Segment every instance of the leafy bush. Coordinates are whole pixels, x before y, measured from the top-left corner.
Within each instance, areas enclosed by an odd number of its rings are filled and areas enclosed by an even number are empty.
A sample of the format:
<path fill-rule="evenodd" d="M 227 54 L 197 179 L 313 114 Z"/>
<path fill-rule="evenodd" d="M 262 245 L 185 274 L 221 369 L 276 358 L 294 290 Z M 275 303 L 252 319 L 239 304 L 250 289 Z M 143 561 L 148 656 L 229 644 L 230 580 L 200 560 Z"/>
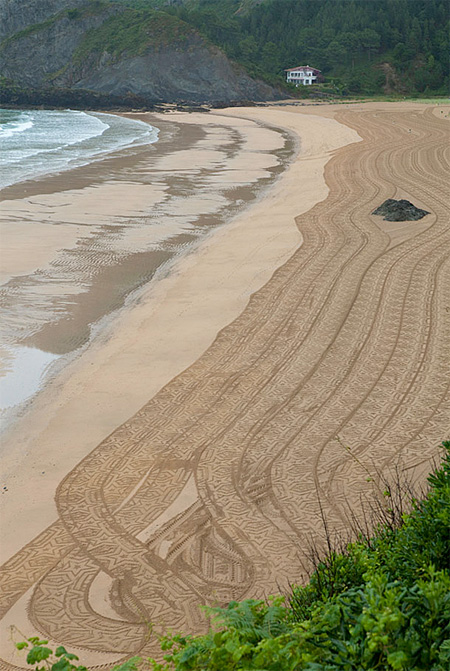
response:
<path fill-rule="evenodd" d="M 365 583 L 360 587 L 351 588 L 340 595 L 315 606 L 307 620 L 289 626 L 286 622 L 287 609 L 282 607 L 279 620 L 273 605 L 262 602 L 245 602 L 239 605 L 240 611 L 252 611 L 257 607 L 259 619 L 272 621 L 271 628 L 258 626 L 250 617 L 236 618 L 236 605 L 217 613 L 222 630 L 200 637 L 176 637 L 164 639 L 161 646 L 169 651 L 164 664 L 153 663 L 154 670 L 165 671 L 173 669 L 180 671 L 206 670 L 211 671 L 230 671 L 239 669 L 273 671 L 316 671 L 378 669 L 402 669 L 410 671 L 444 671 L 450 667 L 450 577 L 447 572 L 431 569 L 411 586 L 407 586 L 401 581 L 390 581 L 387 575 L 381 571 L 367 572 L 364 577 Z"/>
<path fill-rule="evenodd" d="M 47 647 L 48 641 L 42 640 L 38 637 L 32 637 L 25 641 L 21 642 L 15 645 L 20 650 L 32 646 L 27 653 L 27 663 L 31 665 L 35 666 L 35 671 L 48 671 L 49 667 L 53 671 L 87 671 L 86 667 L 82 666 L 76 666 L 73 662 L 80 660 L 76 655 L 70 653 L 62 646 L 57 647 L 54 653 L 51 649 Z"/>
<path fill-rule="evenodd" d="M 83 15 L 82 14 L 79 8 L 75 8 L 67 11 L 67 17 L 71 20 L 75 20 L 81 17 Z"/>

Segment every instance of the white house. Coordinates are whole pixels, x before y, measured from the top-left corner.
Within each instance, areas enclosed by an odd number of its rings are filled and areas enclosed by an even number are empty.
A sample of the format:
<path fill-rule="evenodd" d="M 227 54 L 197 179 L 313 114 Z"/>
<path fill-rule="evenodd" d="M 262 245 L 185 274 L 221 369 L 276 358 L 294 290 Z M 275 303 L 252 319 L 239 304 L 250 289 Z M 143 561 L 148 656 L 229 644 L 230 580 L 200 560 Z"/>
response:
<path fill-rule="evenodd" d="M 295 84 L 296 86 L 303 85 L 310 85 L 316 82 L 321 73 L 321 71 L 307 65 L 305 66 L 299 66 L 292 68 L 286 69 L 286 74 L 287 82 Z"/>

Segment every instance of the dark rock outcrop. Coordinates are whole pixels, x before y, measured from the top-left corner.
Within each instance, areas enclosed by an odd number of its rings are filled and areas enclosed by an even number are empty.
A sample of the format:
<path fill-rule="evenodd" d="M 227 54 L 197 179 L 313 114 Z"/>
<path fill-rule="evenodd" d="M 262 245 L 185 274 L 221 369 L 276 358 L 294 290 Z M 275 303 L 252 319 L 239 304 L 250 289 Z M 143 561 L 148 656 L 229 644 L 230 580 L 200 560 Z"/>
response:
<path fill-rule="evenodd" d="M 251 79 L 242 72 L 235 72 L 226 56 L 219 49 L 211 47 L 206 48 L 201 38 L 193 36 L 182 50 L 167 46 L 161 47 L 142 56 L 124 58 L 117 62 L 109 62 L 97 63 L 78 79 L 71 68 L 64 74 L 63 83 L 68 84 L 67 77 L 75 77 L 74 87 L 120 95 L 131 93 L 142 96 L 151 102 L 176 102 L 187 101 L 197 103 L 213 103 L 218 101 L 253 100 L 263 100 L 274 97 L 274 92 L 270 87 Z"/>
<path fill-rule="evenodd" d="M 426 216 L 429 212 L 416 207 L 409 201 L 404 199 L 397 200 L 393 199 L 387 199 L 382 205 L 372 212 L 371 214 L 383 216 L 385 221 L 395 222 L 404 221 L 416 221 Z"/>

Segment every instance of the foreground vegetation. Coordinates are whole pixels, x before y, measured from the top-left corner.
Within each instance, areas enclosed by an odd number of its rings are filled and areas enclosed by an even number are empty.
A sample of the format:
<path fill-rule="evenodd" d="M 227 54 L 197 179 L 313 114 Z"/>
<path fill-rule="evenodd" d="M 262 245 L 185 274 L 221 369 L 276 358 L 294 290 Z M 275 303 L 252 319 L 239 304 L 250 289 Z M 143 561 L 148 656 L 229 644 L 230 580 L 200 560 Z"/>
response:
<path fill-rule="evenodd" d="M 294 587 L 289 595 L 230 603 L 227 608 L 206 609 L 215 618 L 210 633 L 204 636 L 167 636 L 160 641 L 166 657 L 163 663 L 133 658 L 114 671 L 135 671 L 140 667 L 157 671 L 222 671 L 243 670 L 276 671 L 356 671 L 364 669 L 423 671 L 447 671 L 450 667 L 450 440 L 442 444 L 444 451 L 442 462 L 428 477 L 429 491 L 419 500 L 407 495 L 412 493 L 399 478 L 394 485 L 380 488 L 380 501 L 372 509 L 376 523 L 372 535 L 356 523 L 357 540 L 339 551 L 333 548 L 329 537 L 329 551 L 322 560 L 317 560 L 309 584 L 303 587 Z M 28 647 L 27 661 L 39 671 L 85 671 L 85 667 L 76 666 L 77 658 L 60 646 L 53 654 L 46 641 L 33 638 L 16 645 L 20 649 Z"/>

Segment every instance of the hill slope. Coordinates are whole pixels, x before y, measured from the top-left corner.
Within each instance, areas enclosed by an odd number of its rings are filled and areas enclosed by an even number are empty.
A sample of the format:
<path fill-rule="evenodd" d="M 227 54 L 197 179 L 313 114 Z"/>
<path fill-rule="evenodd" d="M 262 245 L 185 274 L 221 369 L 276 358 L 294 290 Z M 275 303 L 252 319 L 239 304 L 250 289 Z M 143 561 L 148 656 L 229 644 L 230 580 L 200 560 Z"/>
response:
<path fill-rule="evenodd" d="M 50 0 L 42 6 L 40 0 L 29 0 L 24 12 L 19 12 L 14 20 L 14 8 L 22 5 L 16 0 L 8 0 L 8 18 L 1 34 L 6 35 L 0 45 L 1 75 L 20 87 L 30 87 L 37 90 L 52 87 L 68 89 L 81 89 L 119 96 L 134 94 L 149 102 L 231 102 L 247 99 L 262 100 L 278 97 L 274 89 L 249 77 L 242 68 L 232 64 L 220 49 L 211 43 L 194 28 L 175 16 L 150 9 L 136 10 L 116 3 L 88 2 L 81 0 Z M 8 30 L 12 26 L 20 30 L 11 34 Z M 27 26 L 27 14 L 31 20 Z"/>
<path fill-rule="evenodd" d="M 283 69 L 307 62 L 321 70 L 328 82 L 334 81 L 341 91 L 352 93 L 376 93 L 396 91 L 402 94 L 432 92 L 446 94 L 449 86 L 449 13 L 447 0 L 305 0 L 197 0 L 179 0 L 166 8 L 195 27 L 226 52 L 228 56 L 240 63 L 254 76 L 263 77 L 269 82 L 283 81 Z M 156 0 L 115 0 L 138 6 Z"/>

